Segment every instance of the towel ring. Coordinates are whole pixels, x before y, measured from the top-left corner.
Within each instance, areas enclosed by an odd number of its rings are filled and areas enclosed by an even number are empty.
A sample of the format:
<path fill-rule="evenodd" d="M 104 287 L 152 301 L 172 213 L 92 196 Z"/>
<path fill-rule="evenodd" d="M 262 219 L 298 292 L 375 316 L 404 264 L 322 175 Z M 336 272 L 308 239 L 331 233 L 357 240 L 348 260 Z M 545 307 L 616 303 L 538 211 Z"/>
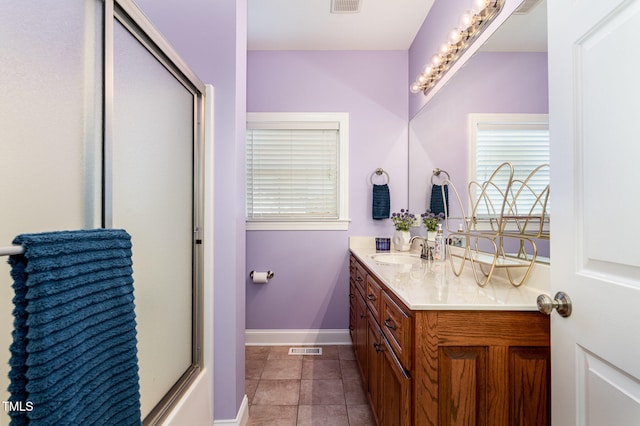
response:
<path fill-rule="evenodd" d="M 436 177 L 443 173 L 446 175 L 448 181 L 449 179 L 450 181 L 450 175 L 445 171 L 438 168 L 433 169 L 433 173 L 431 179 L 431 183 L 433 186 L 434 182 L 434 177 Z"/>
<path fill-rule="evenodd" d="M 370 181 L 373 186 L 374 182 L 373 181 L 374 175 L 378 175 L 379 176 L 384 174 L 386 176 L 386 180 L 385 184 L 388 184 L 390 180 L 388 173 L 381 168 L 377 168 L 371 175 L 370 177 Z"/>

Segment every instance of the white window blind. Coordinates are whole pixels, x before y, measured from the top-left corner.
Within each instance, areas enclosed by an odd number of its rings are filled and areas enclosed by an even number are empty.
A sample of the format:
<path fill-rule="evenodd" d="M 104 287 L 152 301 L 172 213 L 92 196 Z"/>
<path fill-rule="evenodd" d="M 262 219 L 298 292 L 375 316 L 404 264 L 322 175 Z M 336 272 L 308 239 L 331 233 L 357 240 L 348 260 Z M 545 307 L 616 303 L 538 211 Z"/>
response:
<path fill-rule="evenodd" d="M 514 168 L 514 180 L 524 181 L 533 170 L 540 165 L 549 163 L 549 140 L 548 119 L 547 115 L 537 114 L 475 114 L 471 116 L 473 153 L 475 157 L 471 172 L 472 180 L 483 182 L 490 178 L 497 167 L 506 162 L 510 162 Z M 549 168 L 544 168 L 535 174 L 533 179 L 528 182 L 532 191 L 522 191 L 518 197 L 517 202 L 518 214 L 541 214 L 543 206 L 536 203 L 536 198 L 545 188 L 549 183 Z M 494 181 L 500 189 L 506 186 L 507 174 L 502 174 Z M 476 214 L 480 216 L 493 214 L 481 203 Z M 490 187 L 489 196 L 493 201 L 500 198 L 498 191 Z M 476 193 L 472 195 L 476 201 L 480 193 L 480 189 L 476 187 Z M 546 212 L 550 211 L 550 206 L 548 202 Z M 520 188 L 516 183 L 514 189 Z"/>
<path fill-rule="evenodd" d="M 338 120 L 326 120 L 322 115 L 286 114 L 279 115 L 254 113 L 248 116 L 246 154 L 246 213 L 248 229 L 314 229 L 312 223 L 324 222 L 326 227 L 326 222 L 338 222 L 345 219 L 345 176 L 346 170 L 342 170 L 345 141 L 342 134 L 345 126 Z M 302 227 L 291 223 L 305 223 Z"/>

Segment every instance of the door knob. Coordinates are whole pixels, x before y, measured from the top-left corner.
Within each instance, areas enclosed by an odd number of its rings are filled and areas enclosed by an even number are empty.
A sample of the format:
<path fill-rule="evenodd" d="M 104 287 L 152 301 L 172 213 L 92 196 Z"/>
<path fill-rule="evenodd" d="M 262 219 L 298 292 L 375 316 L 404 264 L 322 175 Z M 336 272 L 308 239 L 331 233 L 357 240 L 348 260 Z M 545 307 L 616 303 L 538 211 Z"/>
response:
<path fill-rule="evenodd" d="M 550 315 L 555 308 L 560 316 L 567 317 L 571 315 L 572 309 L 572 304 L 570 299 L 566 293 L 559 291 L 561 292 L 557 292 L 553 300 L 552 300 L 550 296 L 546 294 L 542 294 L 538 296 L 537 301 L 537 306 L 539 311 L 545 314 Z"/>

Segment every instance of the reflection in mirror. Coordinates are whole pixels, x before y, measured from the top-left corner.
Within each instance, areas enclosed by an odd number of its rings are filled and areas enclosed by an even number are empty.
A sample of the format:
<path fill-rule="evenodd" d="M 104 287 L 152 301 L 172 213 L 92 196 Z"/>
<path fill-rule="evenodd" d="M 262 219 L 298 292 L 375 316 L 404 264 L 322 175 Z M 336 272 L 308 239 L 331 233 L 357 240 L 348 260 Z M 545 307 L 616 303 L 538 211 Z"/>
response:
<path fill-rule="evenodd" d="M 548 114 L 547 48 L 546 37 L 546 0 L 522 2 L 530 8 L 522 13 L 518 10 L 505 21 L 474 56 L 467 61 L 446 84 L 422 109 L 411 121 L 409 127 L 409 210 L 419 213 L 429 209 L 432 189 L 431 181 L 433 169 L 446 170 L 451 178 L 451 182 L 460 193 L 462 200 L 469 200 L 467 185 L 472 180 L 482 180 L 480 176 L 476 176 L 475 151 L 475 140 L 471 140 L 472 134 L 470 116 L 481 114 Z M 450 217 L 461 218 L 471 205 L 471 201 L 465 201 L 466 205 L 461 208 L 452 203 L 449 213 Z M 538 260 L 549 258 L 548 239 L 543 238 L 538 244 Z M 427 232 L 422 228 L 413 232 Z"/>

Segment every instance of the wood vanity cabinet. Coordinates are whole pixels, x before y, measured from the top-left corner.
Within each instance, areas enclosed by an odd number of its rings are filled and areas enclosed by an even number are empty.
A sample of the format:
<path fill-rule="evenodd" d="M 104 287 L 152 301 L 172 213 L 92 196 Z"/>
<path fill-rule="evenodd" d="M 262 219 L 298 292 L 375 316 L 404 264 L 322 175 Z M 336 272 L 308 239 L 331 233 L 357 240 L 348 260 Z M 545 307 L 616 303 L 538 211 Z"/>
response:
<path fill-rule="evenodd" d="M 410 362 L 407 338 L 412 326 L 409 315 L 390 299 L 380 282 L 351 256 L 350 293 L 356 296 L 351 298 L 350 327 L 355 355 L 362 375 L 364 387 L 377 423 L 381 425 L 411 425 L 411 377 L 407 369 Z M 362 315 L 366 316 L 364 323 L 359 322 Z M 366 283 L 362 287 L 357 284 L 361 282 Z M 408 361 L 405 365 L 402 360 Z"/>
<path fill-rule="evenodd" d="M 500 311 L 410 310 L 370 272 L 352 256 L 351 262 L 360 267 L 351 269 L 352 280 L 351 317 L 365 315 L 364 323 L 356 321 L 352 335 L 354 347 L 371 407 L 379 425 L 509 425 L 550 425 L 550 358 L 549 317 L 538 312 L 522 311 Z M 355 284 L 356 271 L 364 276 L 367 291 L 361 293 Z M 364 328 L 364 332 L 357 333 L 358 327 Z"/>

